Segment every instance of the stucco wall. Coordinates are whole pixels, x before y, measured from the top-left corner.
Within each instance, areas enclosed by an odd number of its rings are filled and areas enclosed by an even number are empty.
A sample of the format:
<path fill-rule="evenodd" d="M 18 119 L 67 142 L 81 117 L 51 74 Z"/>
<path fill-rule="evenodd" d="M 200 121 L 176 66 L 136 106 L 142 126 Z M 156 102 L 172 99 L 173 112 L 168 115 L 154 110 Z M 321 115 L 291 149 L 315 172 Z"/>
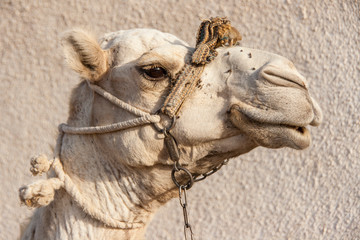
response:
<path fill-rule="evenodd" d="M 172 33 L 193 44 L 200 19 L 212 16 L 228 16 L 243 35 L 242 45 L 278 53 L 292 60 L 300 72 L 309 80 L 311 92 L 320 103 L 325 117 L 321 127 L 311 129 L 313 140 L 312 146 L 302 152 L 289 149 L 272 150 L 259 148 L 232 161 L 218 173 L 203 182 L 197 184 L 188 192 L 190 217 L 197 239 L 360 239 L 360 73 L 359 1 L 323 0 L 302 1 L 298 0 L 234 1 L 205 0 L 131 1 L 70 1 L 24 1 L 0 0 L 0 7 L 0 115 L 0 180 L 1 184 L 0 205 L 0 239 L 16 239 L 19 235 L 20 224 L 31 215 L 31 211 L 19 203 L 17 190 L 21 185 L 34 180 L 29 171 L 29 156 L 42 152 L 51 155 L 58 124 L 66 120 L 70 90 L 78 83 L 76 76 L 64 66 L 59 40 L 62 31 L 78 26 L 83 26 L 99 34 L 117 30 L 139 27 L 149 27 Z M 160 210 L 148 228 L 147 239 L 182 239 L 182 212 L 177 200 L 173 200 Z"/>

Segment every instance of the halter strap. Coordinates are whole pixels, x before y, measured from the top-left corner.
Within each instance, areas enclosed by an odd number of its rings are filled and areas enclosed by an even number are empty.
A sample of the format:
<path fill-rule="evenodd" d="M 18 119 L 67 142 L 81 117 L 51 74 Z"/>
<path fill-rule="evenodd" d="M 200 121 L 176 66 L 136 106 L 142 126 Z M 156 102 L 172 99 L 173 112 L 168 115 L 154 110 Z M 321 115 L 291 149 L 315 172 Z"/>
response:
<path fill-rule="evenodd" d="M 125 110 L 138 116 L 144 117 L 148 116 L 146 117 L 152 116 L 149 113 L 139 109 L 119 99 L 113 95 L 106 91 L 102 88 L 96 85 L 89 83 L 89 87 L 97 93 L 105 98 L 115 105 Z"/>
<path fill-rule="evenodd" d="M 161 118 L 157 115 L 150 114 L 144 111 L 130 105 L 119 99 L 113 95 L 96 85 L 89 83 L 89 87 L 97 93 L 115 105 L 125 110 L 138 116 L 138 118 L 106 125 L 101 126 L 79 127 L 73 127 L 66 124 L 61 124 L 59 127 L 60 130 L 66 133 L 73 134 L 100 134 L 114 132 L 126 129 L 143 125 L 151 123 L 159 123 Z"/>

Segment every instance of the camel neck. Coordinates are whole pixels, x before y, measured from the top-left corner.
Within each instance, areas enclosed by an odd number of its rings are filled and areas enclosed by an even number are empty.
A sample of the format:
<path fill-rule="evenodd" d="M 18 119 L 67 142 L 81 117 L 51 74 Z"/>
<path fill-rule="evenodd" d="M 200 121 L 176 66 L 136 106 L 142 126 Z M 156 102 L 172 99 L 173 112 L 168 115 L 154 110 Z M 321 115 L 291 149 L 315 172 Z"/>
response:
<path fill-rule="evenodd" d="M 63 147 L 61 155 L 62 164 L 64 170 L 80 193 L 82 198 L 87 206 L 77 201 L 77 196 L 73 197 L 80 207 L 84 209 L 84 212 L 103 222 L 110 227 L 123 229 L 132 228 L 138 228 L 143 226 L 152 212 L 152 206 L 146 203 L 151 202 L 151 198 L 146 191 L 140 191 L 142 183 L 141 176 L 138 176 L 136 170 L 123 166 L 120 162 L 113 160 L 111 155 L 106 154 L 101 148 L 101 144 L 95 144 L 98 140 L 96 136 L 92 135 L 89 136 L 65 135 L 63 141 L 69 143 Z M 96 216 L 105 216 L 107 219 L 101 218 Z"/>
<path fill-rule="evenodd" d="M 94 136 L 90 136 L 65 135 L 63 139 L 65 145 L 62 149 L 61 154 L 61 160 L 64 171 L 72 181 L 75 187 L 80 190 L 81 198 L 85 200 L 91 208 L 89 212 L 87 207 L 82 206 L 66 189 L 61 189 L 57 191 L 53 202 L 46 207 L 38 209 L 29 227 L 25 233 L 22 239 L 52 239 L 56 235 L 55 239 L 143 239 L 146 227 L 155 210 L 159 207 L 159 202 L 150 200 L 152 199 L 140 185 L 142 185 L 141 178 L 131 169 L 124 167 L 116 166 L 109 160 L 107 155 L 93 144 L 94 140 Z M 118 223 L 120 227 L 109 226 L 106 222 L 91 214 L 93 212 L 100 213 L 100 215 L 104 215 Z"/>
<path fill-rule="evenodd" d="M 86 214 L 71 198 L 65 191 L 61 190 L 56 193 L 56 200 L 46 207 L 38 209 L 35 214 L 26 231 L 23 235 L 21 239 L 47 239 L 62 240 L 85 239 L 143 239 L 145 234 L 146 226 L 134 229 L 119 229 L 106 227 L 104 224 Z"/>

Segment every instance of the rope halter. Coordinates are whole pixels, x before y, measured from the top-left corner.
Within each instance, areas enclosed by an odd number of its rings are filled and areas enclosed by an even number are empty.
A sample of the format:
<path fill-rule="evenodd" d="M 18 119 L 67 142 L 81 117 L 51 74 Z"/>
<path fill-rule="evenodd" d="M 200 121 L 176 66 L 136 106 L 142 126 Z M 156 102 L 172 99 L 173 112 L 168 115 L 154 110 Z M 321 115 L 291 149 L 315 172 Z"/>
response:
<path fill-rule="evenodd" d="M 130 105 L 119 99 L 111 94 L 100 87 L 96 85 L 88 83 L 89 87 L 97 93 L 115 105 L 139 117 L 137 118 L 126 121 L 116 123 L 102 126 L 84 127 L 72 127 L 65 124 L 61 124 L 59 130 L 71 134 L 98 134 L 114 132 L 151 123 L 159 123 L 161 119 L 159 115 L 155 114 L 153 115 L 146 112 Z"/>
<path fill-rule="evenodd" d="M 96 85 L 89 83 L 88 86 L 95 92 L 106 99 L 113 104 L 137 116 L 137 118 L 112 124 L 100 126 L 79 127 L 75 127 L 64 124 L 59 124 L 59 131 L 53 159 L 49 161 L 43 156 L 36 157 L 31 160 L 31 172 L 35 175 L 45 172 L 52 168 L 57 176 L 46 180 L 40 184 L 51 184 L 51 190 L 46 201 L 37 196 L 28 196 L 27 190 L 30 185 L 20 188 L 20 200 L 28 206 L 35 207 L 48 205 L 53 200 L 55 190 L 63 188 L 83 210 L 87 214 L 110 227 L 124 229 L 140 228 L 144 226 L 145 222 L 127 222 L 119 219 L 115 219 L 91 205 L 81 193 L 72 180 L 69 175 L 64 172 L 63 166 L 60 160 L 63 138 L 64 134 L 101 134 L 119 131 L 130 128 L 142 126 L 148 124 L 153 124 L 156 130 L 165 135 L 164 144 L 168 150 L 169 156 L 174 162 L 174 166 L 171 175 L 175 185 L 179 188 L 185 190 L 191 188 L 193 182 L 200 181 L 218 170 L 226 162 L 224 162 L 207 173 L 200 175 L 195 175 L 179 164 L 180 154 L 176 140 L 170 131 L 174 124 L 177 115 L 186 98 L 192 93 L 199 81 L 202 73 L 206 64 L 210 63 L 217 55 L 215 48 L 226 44 L 231 45 L 241 37 L 226 18 L 212 18 L 209 20 L 204 20 L 200 26 L 197 37 L 196 47 L 190 64 L 186 64 L 181 73 L 179 73 L 175 83 L 160 110 L 153 115 L 128 104 Z M 175 177 L 175 173 L 181 171 L 191 179 L 185 184 L 179 183 Z M 159 124 L 161 120 L 160 112 L 168 116 L 171 120 L 170 126 L 163 128 Z"/>

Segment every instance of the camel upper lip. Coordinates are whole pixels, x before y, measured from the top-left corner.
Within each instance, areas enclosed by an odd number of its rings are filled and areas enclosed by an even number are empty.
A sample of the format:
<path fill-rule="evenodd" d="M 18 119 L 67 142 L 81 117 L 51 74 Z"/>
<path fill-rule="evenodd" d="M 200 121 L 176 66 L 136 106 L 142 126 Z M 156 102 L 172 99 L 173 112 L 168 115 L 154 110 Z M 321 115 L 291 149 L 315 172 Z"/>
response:
<path fill-rule="evenodd" d="M 273 121 L 269 120 L 265 121 L 265 120 L 258 119 L 250 115 L 245 111 L 237 104 L 233 104 L 230 109 L 234 109 L 239 112 L 243 114 L 248 118 L 255 122 L 269 125 L 286 127 L 289 128 L 297 130 L 299 130 L 303 129 L 310 124 L 311 124 L 311 120 L 310 122 L 304 122 L 302 119 L 298 122 L 294 121 L 290 122 L 282 121 L 277 122 L 276 120 Z"/>

